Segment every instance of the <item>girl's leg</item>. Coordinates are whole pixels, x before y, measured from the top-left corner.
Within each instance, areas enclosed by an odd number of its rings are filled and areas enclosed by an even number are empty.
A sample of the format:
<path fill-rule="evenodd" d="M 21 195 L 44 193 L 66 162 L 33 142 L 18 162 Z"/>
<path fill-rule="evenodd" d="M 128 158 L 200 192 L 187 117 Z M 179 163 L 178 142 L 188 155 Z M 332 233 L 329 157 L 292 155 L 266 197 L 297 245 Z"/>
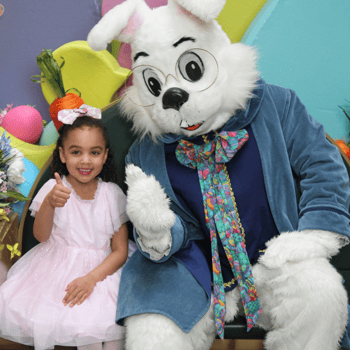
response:
<path fill-rule="evenodd" d="M 83 346 L 78 346 L 77 349 L 80 350 L 102 350 L 102 343 L 94 343 L 96 344 L 91 344 Z"/>
<path fill-rule="evenodd" d="M 103 345 L 103 350 L 123 350 L 124 348 L 124 339 L 120 339 L 118 340 L 106 342 Z"/>

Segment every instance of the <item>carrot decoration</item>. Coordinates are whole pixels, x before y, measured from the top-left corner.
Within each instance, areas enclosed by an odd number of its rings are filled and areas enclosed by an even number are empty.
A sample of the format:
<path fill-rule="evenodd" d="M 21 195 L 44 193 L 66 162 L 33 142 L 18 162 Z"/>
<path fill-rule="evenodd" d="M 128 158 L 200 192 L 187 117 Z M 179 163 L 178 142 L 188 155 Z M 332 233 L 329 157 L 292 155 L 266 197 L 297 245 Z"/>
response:
<path fill-rule="evenodd" d="M 348 159 L 350 160 L 350 150 L 349 145 L 350 147 L 350 142 L 346 143 L 345 141 L 341 140 L 334 140 L 337 145 L 341 151 L 345 154 Z M 349 121 L 350 121 L 350 117 L 346 109 L 341 106 L 338 106 L 343 112 Z"/>
<path fill-rule="evenodd" d="M 58 120 L 58 112 L 61 110 L 66 109 L 70 109 L 79 108 L 84 102 L 82 98 L 77 95 L 73 93 L 69 93 L 64 96 L 65 97 L 55 99 L 50 106 L 50 114 L 54 124 L 58 131 L 59 127 L 63 125 L 63 123 Z"/>
<path fill-rule="evenodd" d="M 345 141 L 341 140 L 335 140 L 335 142 L 337 145 L 344 153 L 349 159 L 350 161 L 350 149 L 346 143 Z"/>
<path fill-rule="evenodd" d="M 37 58 L 37 63 L 42 73 L 40 76 L 33 76 L 31 81 L 37 82 L 41 82 L 42 79 L 50 86 L 55 93 L 57 97 L 50 106 L 50 112 L 51 118 L 57 130 L 64 124 L 58 120 L 58 112 L 63 109 L 70 109 L 79 108 L 83 103 L 84 105 L 84 100 L 79 96 L 73 93 L 67 93 L 64 88 L 61 70 L 64 64 L 64 60 L 60 67 L 57 62 L 54 58 L 51 50 L 43 49 L 41 53 Z"/>

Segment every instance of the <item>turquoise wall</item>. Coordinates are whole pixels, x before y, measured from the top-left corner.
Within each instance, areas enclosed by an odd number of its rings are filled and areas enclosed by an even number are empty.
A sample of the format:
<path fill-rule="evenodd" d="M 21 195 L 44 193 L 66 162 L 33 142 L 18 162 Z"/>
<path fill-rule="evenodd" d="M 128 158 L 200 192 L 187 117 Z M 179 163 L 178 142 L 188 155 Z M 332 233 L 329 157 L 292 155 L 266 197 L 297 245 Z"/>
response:
<path fill-rule="evenodd" d="M 346 99 L 350 101 L 350 0 L 269 0 L 251 24 L 242 39 L 244 43 L 257 47 L 259 54 L 259 67 L 262 77 L 268 82 L 295 90 L 311 115 L 325 126 L 326 132 L 333 138 L 348 138 L 350 130 L 350 123 L 337 105 L 347 105 Z"/>

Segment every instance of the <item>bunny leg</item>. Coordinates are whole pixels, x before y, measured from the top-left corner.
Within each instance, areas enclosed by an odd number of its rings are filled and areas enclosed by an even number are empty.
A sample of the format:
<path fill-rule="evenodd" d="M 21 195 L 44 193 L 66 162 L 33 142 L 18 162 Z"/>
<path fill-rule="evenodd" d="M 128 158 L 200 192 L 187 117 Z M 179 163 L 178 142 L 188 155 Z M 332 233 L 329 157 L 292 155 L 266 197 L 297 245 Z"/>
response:
<path fill-rule="evenodd" d="M 137 350 L 141 349 L 146 350 L 209 350 L 215 339 L 216 331 L 214 321 L 213 307 L 211 306 L 207 313 L 201 319 L 192 329 L 188 334 L 183 331 L 171 320 L 165 316 L 158 314 L 145 314 L 130 316 L 125 320 L 126 332 L 126 350 Z"/>
<path fill-rule="evenodd" d="M 262 314 L 258 324 L 268 330 L 264 345 L 266 350 L 334 350 L 339 349 L 340 342 L 347 324 L 347 294 L 342 282 L 341 276 L 326 258 L 311 258 L 300 262 L 287 262 L 281 267 L 274 269 L 269 268 L 259 263 L 253 267 L 253 273 L 257 290 L 262 307 Z"/>

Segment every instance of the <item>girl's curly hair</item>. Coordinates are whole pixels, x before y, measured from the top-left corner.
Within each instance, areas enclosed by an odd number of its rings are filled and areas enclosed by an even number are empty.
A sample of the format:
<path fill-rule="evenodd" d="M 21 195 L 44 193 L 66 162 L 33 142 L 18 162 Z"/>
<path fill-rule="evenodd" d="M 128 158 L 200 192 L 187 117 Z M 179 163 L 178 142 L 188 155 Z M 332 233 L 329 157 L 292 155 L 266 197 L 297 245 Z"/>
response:
<path fill-rule="evenodd" d="M 51 164 L 51 176 L 54 177 L 54 173 L 56 172 L 61 176 L 65 175 L 66 176 L 69 174 L 65 163 L 62 163 L 59 154 L 59 148 L 63 146 L 63 142 L 67 137 L 69 132 L 77 128 L 82 128 L 83 126 L 87 126 L 91 128 L 96 128 L 100 129 L 103 135 L 104 139 L 106 143 L 106 149 L 108 149 L 108 155 L 105 163 L 102 170 L 98 176 L 105 182 L 111 182 L 118 183 L 118 177 L 117 170 L 112 151 L 106 128 L 105 127 L 100 120 L 87 116 L 77 117 L 72 125 L 64 124 L 58 129 L 59 136 L 57 140 L 56 147 L 53 153 L 53 160 Z"/>

